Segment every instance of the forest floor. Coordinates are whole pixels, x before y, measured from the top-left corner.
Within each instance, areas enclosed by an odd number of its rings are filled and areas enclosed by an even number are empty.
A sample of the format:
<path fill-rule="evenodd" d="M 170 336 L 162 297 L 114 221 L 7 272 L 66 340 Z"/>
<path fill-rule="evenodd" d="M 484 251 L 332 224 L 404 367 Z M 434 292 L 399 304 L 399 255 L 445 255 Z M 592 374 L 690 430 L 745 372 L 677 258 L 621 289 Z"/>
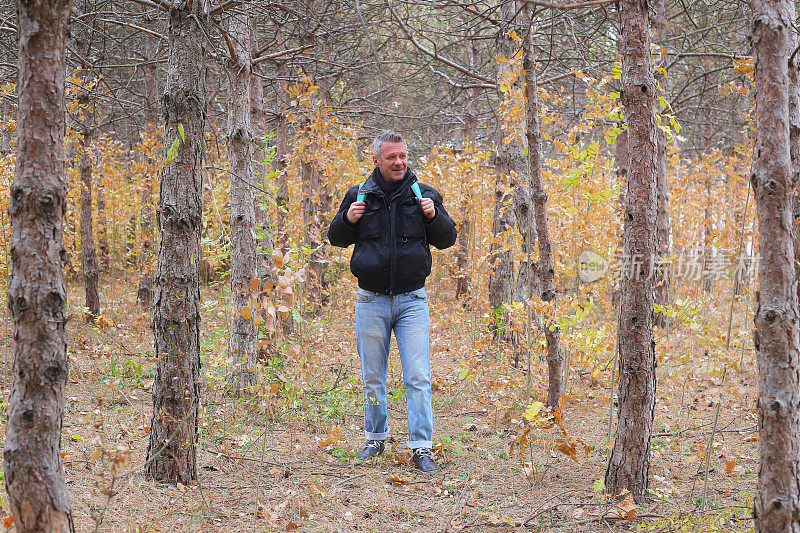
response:
<path fill-rule="evenodd" d="M 363 465 L 353 463 L 363 441 L 359 363 L 355 352 L 353 280 L 344 280 L 334 293 L 337 298 L 287 345 L 286 356 L 269 358 L 259 376 L 259 387 L 245 398 L 232 398 L 223 392 L 228 309 L 226 290 L 204 287 L 201 337 L 204 377 L 196 485 L 163 486 L 145 479 L 142 473 L 151 415 L 152 339 L 149 314 L 137 307 L 131 279 L 104 286 L 103 329 L 83 322 L 80 286 L 70 288 L 69 350 L 71 370 L 62 435 L 62 453 L 77 531 L 565 531 L 739 531 L 752 529 L 751 506 L 758 468 L 757 435 L 754 409 L 757 380 L 751 344 L 744 352 L 744 372 L 739 366 L 739 343 L 726 352 L 719 344 L 727 324 L 727 308 L 708 306 L 692 320 L 659 333 L 658 399 L 651 460 L 651 503 L 634 507 L 629 497 L 603 494 L 602 482 L 612 443 L 608 440 L 610 361 L 607 348 L 592 354 L 592 342 L 571 343 L 573 354 L 563 411 L 563 429 L 547 420 L 546 409 L 525 419 L 526 360 L 514 367 L 508 347 L 493 341 L 482 318 L 452 301 L 450 286 L 431 287 L 435 442 L 441 471 L 432 475 L 419 473 L 408 462 L 402 376 L 394 340 L 390 368 L 390 422 L 395 440 L 381 458 Z M 546 367 L 537 354 L 532 361 L 530 404 L 545 398 Z M 8 395 L 11 325 L 5 314 L 2 393 Z M 613 331 L 611 319 L 586 320 L 571 334 Z M 708 472 L 705 458 L 718 415 Z M 706 472 L 708 485 L 705 506 L 702 499 Z"/>

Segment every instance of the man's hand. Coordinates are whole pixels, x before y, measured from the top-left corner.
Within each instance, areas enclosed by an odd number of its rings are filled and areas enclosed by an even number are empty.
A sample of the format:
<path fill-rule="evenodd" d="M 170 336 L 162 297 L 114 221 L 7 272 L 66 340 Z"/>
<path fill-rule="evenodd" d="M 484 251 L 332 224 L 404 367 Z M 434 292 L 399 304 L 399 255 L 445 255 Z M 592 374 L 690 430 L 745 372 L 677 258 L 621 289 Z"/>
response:
<path fill-rule="evenodd" d="M 433 200 L 429 198 L 422 198 L 420 203 L 423 213 L 427 219 L 432 219 L 436 216 L 436 212 Z"/>
<path fill-rule="evenodd" d="M 356 201 L 351 204 L 348 211 L 346 215 L 348 220 L 351 224 L 355 224 L 364 214 L 366 205 L 364 201 Z"/>

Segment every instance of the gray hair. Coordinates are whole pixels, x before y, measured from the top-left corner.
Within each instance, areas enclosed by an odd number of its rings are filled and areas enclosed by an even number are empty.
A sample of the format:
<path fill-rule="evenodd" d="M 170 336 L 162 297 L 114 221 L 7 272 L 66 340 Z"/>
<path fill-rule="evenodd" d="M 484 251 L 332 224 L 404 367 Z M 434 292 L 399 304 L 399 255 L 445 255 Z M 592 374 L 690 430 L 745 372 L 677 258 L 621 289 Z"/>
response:
<path fill-rule="evenodd" d="M 384 143 L 396 143 L 405 142 L 401 135 L 389 130 L 383 130 L 375 138 L 372 144 L 372 152 L 375 157 L 380 158 L 382 147 Z"/>

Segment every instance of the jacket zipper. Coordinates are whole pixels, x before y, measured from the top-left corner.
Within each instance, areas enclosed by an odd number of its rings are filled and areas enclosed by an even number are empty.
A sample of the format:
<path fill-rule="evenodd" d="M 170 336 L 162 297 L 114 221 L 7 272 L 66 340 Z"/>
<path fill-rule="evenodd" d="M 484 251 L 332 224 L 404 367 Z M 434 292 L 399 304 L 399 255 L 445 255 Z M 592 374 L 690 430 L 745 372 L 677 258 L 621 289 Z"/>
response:
<path fill-rule="evenodd" d="M 384 195 L 384 198 L 388 205 L 388 211 L 390 219 L 390 274 L 389 295 L 393 297 L 395 289 L 396 265 L 396 210 L 392 210 L 392 201 Z"/>

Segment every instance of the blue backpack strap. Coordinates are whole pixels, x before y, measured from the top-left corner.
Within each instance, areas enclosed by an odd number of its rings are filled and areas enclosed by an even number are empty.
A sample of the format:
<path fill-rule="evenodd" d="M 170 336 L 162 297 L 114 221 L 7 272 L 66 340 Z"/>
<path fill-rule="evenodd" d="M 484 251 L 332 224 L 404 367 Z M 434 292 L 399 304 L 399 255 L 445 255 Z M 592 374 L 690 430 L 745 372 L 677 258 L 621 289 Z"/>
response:
<path fill-rule="evenodd" d="M 411 186 L 412 191 L 420 202 L 420 204 L 423 199 L 420 188 L 418 183 L 414 182 Z M 360 185 L 359 188 L 356 201 L 365 201 L 365 194 L 361 192 L 366 182 Z"/>
<path fill-rule="evenodd" d="M 423 197 L 422 196 L 419 186 L 417 182 L 416 182 L 411 185 L 411 188 L 420 203 L 421 203 Z"/>

